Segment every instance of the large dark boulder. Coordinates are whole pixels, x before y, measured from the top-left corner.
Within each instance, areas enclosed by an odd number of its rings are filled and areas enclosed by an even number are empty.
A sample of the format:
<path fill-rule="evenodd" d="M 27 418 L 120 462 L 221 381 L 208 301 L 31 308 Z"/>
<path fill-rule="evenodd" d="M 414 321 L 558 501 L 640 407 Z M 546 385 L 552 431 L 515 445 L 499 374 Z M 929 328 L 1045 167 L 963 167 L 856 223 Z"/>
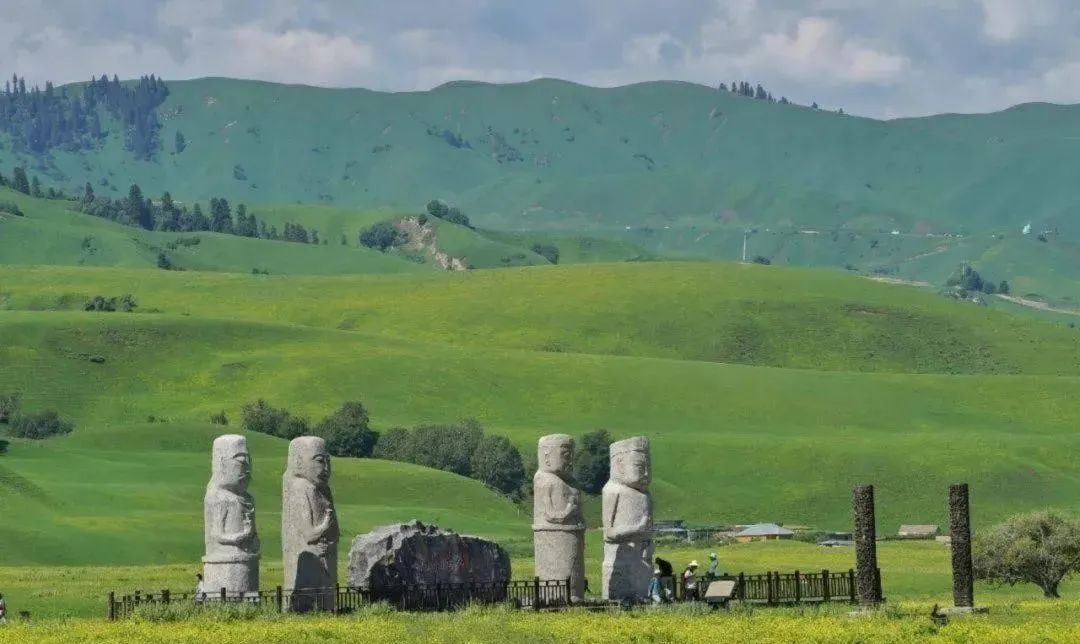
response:
<path fill-rule="evenodd" d="M 444 595 L 448 588 L 463 596 L 472 592 L 477 600 L 500 600 L 506 597 L 505 589 L 511 578 L 511 564 L 507 552 L 496 543 L 477 537 L 459 535 L 451 531 L 414 521 L 406 524 L 382 526 L 354 539 L 349 551 L 348 586 L 372 591 L 374 596 L 394 600 L 402 590 L 424 591 L 439 586 Z"/>

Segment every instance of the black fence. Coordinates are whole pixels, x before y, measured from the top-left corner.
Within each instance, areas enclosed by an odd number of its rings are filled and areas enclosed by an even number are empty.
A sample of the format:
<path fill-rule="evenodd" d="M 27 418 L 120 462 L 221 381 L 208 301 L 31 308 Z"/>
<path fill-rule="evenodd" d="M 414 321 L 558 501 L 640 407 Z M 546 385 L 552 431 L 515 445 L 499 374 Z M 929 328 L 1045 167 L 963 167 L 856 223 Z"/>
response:
<path fill-rule="evenodd" d="M 173 593 L 166 589 L 156 593 L 139 591 L 118 597 L 113 591 L 108 598 L 108 619 L 115 620 L 130 617 L 141 607 L 190 604 L 199 607 L 227 604 L 252 605 L 271 611 L 351 613 L 362 607 L 378 603 L 386 603 L 400 610 L 415 611 L 433 611 L 454 610 L 472 604 L 508 604 L 516 607 L 534 610 L 563 608 L 570 605 L 570 580 L 533 580 L 408 585 L 386 590 L 373 590 L 341 586 L 321 589 L 285 589 L 278 587 L 271 591 L 254 591 L 242 594 L 229 593 L 224 589 L 209 594 Z"/>
<path fill-rule="evenodd" d="M 759 574 L 724 574 L 714 577 L 705 576 L 698 579 L 696 592 L 688 592 L 680 583 L 676 586 L 675 598 L 680 601 L 703 599 L 710 581 L 735 581 L 733 601 L 770 605 L 831 602 L 856 603 L 855 574 L 853 570 L 838 572 L 823 571 L 807 573 L 798 571 L 791 573 L 770 572 Z"/>

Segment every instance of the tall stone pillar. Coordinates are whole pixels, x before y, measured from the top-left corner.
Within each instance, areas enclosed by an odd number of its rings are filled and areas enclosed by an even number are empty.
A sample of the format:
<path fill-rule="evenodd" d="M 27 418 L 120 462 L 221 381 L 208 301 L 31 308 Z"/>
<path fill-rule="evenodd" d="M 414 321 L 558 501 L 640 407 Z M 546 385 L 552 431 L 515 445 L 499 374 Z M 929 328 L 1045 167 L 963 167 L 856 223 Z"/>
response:
<path fill-rule="evenodd" d="M 649 442 L 646 437 L 636 437 L 612 443 L 610 447 L 610 479 L 602 491 L 602 523 L 604 538 L 604 556 L 602 582 L 603 599 L 625 602 L 640 602 L 646 600 L 652 573 L 653 537 L 653 521 L 652 500 L 648 487 L 651 477 Z"/>
<path fill-rule="evenodd" d="M 969 491 L 967 483 L 951 484 L 949 490 L 949 511 L 954 605 L 959 608 L 974 608 L 974 578 L 971 545 Z"/>
<path fill-rule="evenodd" d="M 571 472 L 575 447 L 573 437 L 563 434 L 543 436 L 538 443 L 538 470 L 534 477 L 534 516 L 533 521 L 535 568 L 535 575 L 542 580 L 570 580 L 570 601 L 577 602 L 584 598 L 585 571 L 584 566 L 584 545 L 585 525 L 582 512 L 580 491 L 573 486 Z"/>
<path fill-rule="evenodd" d="M 860 605 L 866 607 L 875 606 L 881 602 L 880 582 L 878 572 L 876 545 L 876 523 L 873 485 L 856 486 L 853 491 L 854 533 L 856 552 L 856 596 Z"/>
<path fill-rule="evenodd" d="M 220 589 L 225 589 L 227 596 L 234 597 L 259 590 L 259 574 L 260 544 L 256 528 L 254 501 L 248 490 L 251 474 L 251 460 L 245 436 L 237 435 L 221 435 L 213 443 L 211 473 L 204 500 L 204 532 L 205 554 L 202 560 L 204 567 L 204 586 L 209 599 L 219 597 Z"/>
<path fill-rule="evenodd" d="M 290 441 L 287 466 L 283 476 L 282 499 L 282 539 L 284 574 L 284 587 L 292 592 L 283 610 L 305 612 L 314 610 L 331 611 L 335 610 L 338 550 L 340 531 L 329 482 L 331 473 L 330 456 L 322 437 L 303 436 Z"/>

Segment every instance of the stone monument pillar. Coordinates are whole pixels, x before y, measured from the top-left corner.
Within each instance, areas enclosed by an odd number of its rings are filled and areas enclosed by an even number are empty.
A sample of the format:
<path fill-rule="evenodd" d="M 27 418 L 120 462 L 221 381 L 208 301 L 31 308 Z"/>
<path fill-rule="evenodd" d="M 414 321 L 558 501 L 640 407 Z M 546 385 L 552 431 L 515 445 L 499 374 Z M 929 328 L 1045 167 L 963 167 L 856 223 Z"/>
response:
<path fill-rule="evenodd" d="M 950 532 L 952 565 L 954 605 L 958 608 L 974 608 L 974 579 L 971 546 L 971 538 L 968 484 L 962 483 L 950 485 L 949 494 Z"/>
<path fill-rule="evenodd" d="M 538 470 L 534 477 L 534 516 L 533 520 L 535 573 L 541 580 L 570 580 L 570 600 L 576 603 L 584 598 L 584 543 L 585 525 L 581 507 L 581 494 L 570 482 L 574 451 L 574 440 L 570 435 L 557 434 L 542 437 L 538 443 Z"/>
<path fill-rule="evenodd" d="M 878 571 L 876 544 L 876 523 L 874 499 L 874 490 L 872 485 L 857 486 L 853 491 L 854 535 L 856 550 L 856 594 L 859 604 L 864 607 L 873 607 L 881 602 L 880 582 Z"/>
<path fill-rule="evenodd" d="M 636 437 L 612 443 L 610 447 L 610 479 L 602 491 L 602 523 L 604 538 L 604 555 L 602 585 L 603 599 L 616 601 L 635 602 L 645 601 L 652 573 L 653 543 L 653 522 L 652 500 L 648 490 L 650 479 L 650 455 L 648 438 Z"/>
<path fill-rule="evenodd" d="M 251 461 L 245 437 L 238 435 L 221 435 L 213 442 L 211 479 L 207 487 L 204 502 L 204 527 L 205 555 L 202 560 L 204 565 L 204 585 L 209 599 L 218 598 L 223 587 L 228 596 L 236 597 L 259 590 L 260 541 L 257 534 L 253 499 L 247 490 L 251 475 Z"/>
<path fill-rule="evenodd" d="M 329 483 L 331 471 L 330 456 L 321 437 L 303 436 L 290 441 L 287 465 L 283 478 L 282 499 L 282 539 L 284 574 L 284 588 L 292 591 L 283 610 L 302 612 L 314 610 L 334 611 L 336 598 L 338 547 L 340 532 Z"/>

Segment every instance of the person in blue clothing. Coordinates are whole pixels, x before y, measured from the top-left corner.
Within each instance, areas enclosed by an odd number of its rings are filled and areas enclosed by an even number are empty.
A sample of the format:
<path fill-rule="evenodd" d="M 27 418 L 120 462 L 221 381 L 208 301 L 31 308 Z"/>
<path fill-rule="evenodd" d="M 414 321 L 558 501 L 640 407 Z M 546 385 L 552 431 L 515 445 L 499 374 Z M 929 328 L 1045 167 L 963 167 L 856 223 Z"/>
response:
<path fill-rule="evenodd" d="M 665 593 L 661 581 L 661 570 L 658 568 L 654 570 L 648 589 L 648 596 L 651 602 L 655 604 L 659 604 L 663 602 Z"/>

